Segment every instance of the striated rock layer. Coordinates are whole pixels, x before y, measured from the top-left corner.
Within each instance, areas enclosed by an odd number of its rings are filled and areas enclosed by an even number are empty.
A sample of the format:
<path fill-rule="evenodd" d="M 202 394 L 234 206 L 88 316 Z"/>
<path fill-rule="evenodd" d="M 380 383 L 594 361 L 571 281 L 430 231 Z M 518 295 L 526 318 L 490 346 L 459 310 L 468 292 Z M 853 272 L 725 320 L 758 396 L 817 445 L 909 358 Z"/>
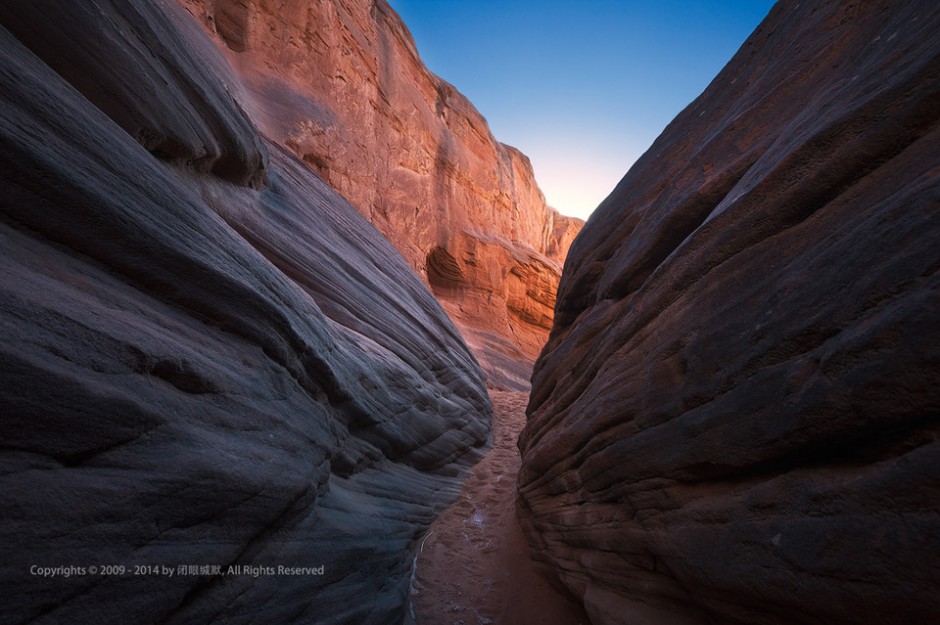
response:
<path fill-rule="evenodd" d="M 532 548 L 585 603 L 593 624 L 899 624 L 940 622 L 940 244 L 940 11 L 934 1 L 780 2 L 705 92 L 676 118 L 600 207 L 573 245 L 560 287 L 552 336 L 536 365 L 527 426 L 522 436 L 518 508 Z"/>
<path fill-rule="evenodd" d="M 435 293 L 479 359 L 492 386 L 527 390 L 533 362 L 546 341 L 551 323 L 558 280 L 565 255 L 582 222 L 548 208 L 525 155 L 494 140 L 485 120 L 465 97 L 426 69 L 405 26 L 384 0 L 180 0 L 197 17 L 225 51 L 249 90 L 246 106 L 268 136 L 301 157 L 386 235 Z"/>
<path fill-rule="evenodd" d="M 261 137 L 231 94 L 239 88 L 214 45 L 185 11 L 173 3 L 130 0 L 52 1 L 7 0 L 0 8 L 0 476 L 0 623 L 401 623 L 411 563 L 410 546 L 457 493 L 459 476 L 486 442 L 491 411 L 481 370 L 430 292 L 384 237 L 294 155 Z M 37 568 L 78 567 L 43 576 Z"/>

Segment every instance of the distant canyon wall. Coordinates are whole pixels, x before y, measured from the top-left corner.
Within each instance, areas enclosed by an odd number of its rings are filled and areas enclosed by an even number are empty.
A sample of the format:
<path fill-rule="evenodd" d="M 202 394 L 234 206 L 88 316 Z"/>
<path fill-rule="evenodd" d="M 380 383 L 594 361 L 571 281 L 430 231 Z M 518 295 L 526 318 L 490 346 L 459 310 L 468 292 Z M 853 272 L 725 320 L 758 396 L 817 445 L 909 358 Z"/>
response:
<path fill-rule="evenodd" d="M 551 339 L 536 366 L 519 481 L 519 515 L 535 552 L 584 603 L 594 625 L 703 625 L 709 623 L 752 625 L 906 624 L 940 622 L 940 272 L 940 9 L 935 1 L 812 2 L 780 1 L 710 86 L 670 124 L 592 217 L 572 246 L 561 283 Z"/>
<path fill-rule="evenodd" d="M 0 496 L 0 623 L 231 623 L 400 623 L 404 616 L 414 542 L 459 491 L 459 477 L 487 443 L 491 411 L 482 372 L 435 298 L 384 236 L 292 153 L 261 136 L 235 96 L 239 80 L 197 23 L 176 3 L 145 0 L 5 0 L 0 9 Z M 44 577 L 35 567 L 59 572 Z"/>
<path fill-rule="evenodd" d="M 421 62 L 409 32 L 385 0 L 180 0 L 200 21 L 223 49 L 247 88 L 243 102 L 268 137 L 293 151 L 385 234 L 435 293 L 481 362 L 491 386 L 527 389 L 532 365 L 547 338 L 552 319 L 558 280 L 568 247 L 583 223 L 547 207 L 526 156 L 494 139 L 482 115 L 454 87 L 432 74 Z"/>

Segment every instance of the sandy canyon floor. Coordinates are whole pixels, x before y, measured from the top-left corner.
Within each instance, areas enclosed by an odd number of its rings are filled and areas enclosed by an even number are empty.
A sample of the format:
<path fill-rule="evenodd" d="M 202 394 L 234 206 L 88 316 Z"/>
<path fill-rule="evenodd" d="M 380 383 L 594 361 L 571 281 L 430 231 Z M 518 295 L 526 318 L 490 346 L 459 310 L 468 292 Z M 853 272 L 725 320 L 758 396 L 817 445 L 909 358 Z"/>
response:
<path fill-rule="evenodd" d="M 581 607 L 537 572 L 530 558 L 525 538 L 516 519 L 514 504 L 516 475 L 521 461 L 516 440 L 525 423 L 525 411 L 528 394 L 523 392 L 490 391 L 494 407 L 493 429 L 494 443 L 486 457 L 472 469 L 458 500 L 440 515 L 420 543 L 412 595 L 414 625 L 587 625 L 588 620 Z"/>

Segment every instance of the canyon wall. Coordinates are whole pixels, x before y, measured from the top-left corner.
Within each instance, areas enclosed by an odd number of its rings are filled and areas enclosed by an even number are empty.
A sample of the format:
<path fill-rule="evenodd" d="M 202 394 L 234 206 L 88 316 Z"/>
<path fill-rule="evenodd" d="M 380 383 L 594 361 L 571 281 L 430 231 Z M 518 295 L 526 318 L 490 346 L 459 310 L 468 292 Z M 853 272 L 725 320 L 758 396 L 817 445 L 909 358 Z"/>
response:
<path fill-rule="evenodd" d="M 528 423 L 521 440 L 518 512 L 535 554 L 584 602 L 594 624 L 900 624 L 940 622 L 940 221 L 940 13 L 934 1 L 810 2 L 780 1 L 705 92 L 678 116 L 599 208 L 573 244 L 560 286 L 552 335 L 535 368 Z"/>
<path fill-rule="evenodd" d="M 413 543 L 458 492 L 460 475 L 486 445 L 491 410 L 480 368 L 436 300 L 386 239 L 296 156 L 260 135 L 238 102 L 239 82 L 201 28 L 176 3 L 145 0 L 7 0 L 0 5 L 0 434 L 0 623 L 398 623 L 403 619 Z"/>
<path fill-rule="evenodd" d="M 583 223 L 547 207 L 526 156 L 494 139 L 484 118 L 454 87 L 429 72 L 420 59 L 408 30 L 384 0 L 180 0 L 218 42 L 248 89 L 242 103 L 267 136 L 299 156 L 389 238 L 413 268 L 432 289 L 480 361 L 491 386 L 527 390 L 532 364 L 548 336 L 560 272 L 568 247 Z"/>

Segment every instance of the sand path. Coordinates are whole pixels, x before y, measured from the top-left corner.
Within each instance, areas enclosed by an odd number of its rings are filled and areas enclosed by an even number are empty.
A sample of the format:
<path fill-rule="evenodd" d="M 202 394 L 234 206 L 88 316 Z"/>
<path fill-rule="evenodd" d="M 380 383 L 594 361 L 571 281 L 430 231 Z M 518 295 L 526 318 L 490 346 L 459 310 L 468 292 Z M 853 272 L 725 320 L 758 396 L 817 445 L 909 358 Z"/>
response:
<path fill-rule="evenodd" d="M 490 391 L 494 406 L 494 442 L 492 450 L 471 471 L 458 500 L 441 514 L 419 546 L 412 596 L 412 605 L 415 625 L 588 625 L 588 620 L 580 606 L 538 574 L 533 567 L 524 537 L 516 519 L 514 506 L 515 482 L 520 460 L 516 439 L 525 422 L 526 393 Z"/>

